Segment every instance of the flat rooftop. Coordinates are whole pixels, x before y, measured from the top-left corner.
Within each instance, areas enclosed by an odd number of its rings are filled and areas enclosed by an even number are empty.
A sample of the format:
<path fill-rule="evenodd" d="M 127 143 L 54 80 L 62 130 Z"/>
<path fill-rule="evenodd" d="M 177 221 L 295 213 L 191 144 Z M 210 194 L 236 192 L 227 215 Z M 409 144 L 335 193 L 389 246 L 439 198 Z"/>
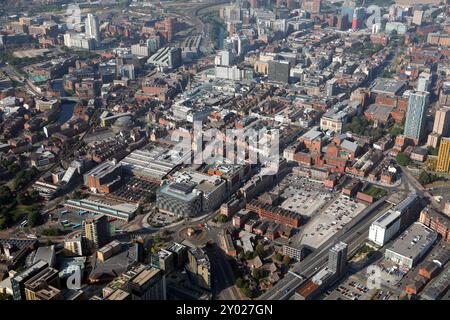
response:
<path fill-rule="evenodd" d="M 384 94 L 395 95 L 399 95 L 405 88 L 406 90 L 406 81 L 399 81 L 394 79 L 384 78 L 379 78 L 374 86 L 371 91 L 374 93 Z"/>
<path fill-rule="evenodd" d="M 415 222 L 412 226 L 403 232 L 401 236 L 398 237 L 388 250 L 405 257 L 414 258 L 420 255 L 424 248 L 428 246 L 436 240 L 437 236 L 436 232 L 427 227 L 421 223 Z"/>

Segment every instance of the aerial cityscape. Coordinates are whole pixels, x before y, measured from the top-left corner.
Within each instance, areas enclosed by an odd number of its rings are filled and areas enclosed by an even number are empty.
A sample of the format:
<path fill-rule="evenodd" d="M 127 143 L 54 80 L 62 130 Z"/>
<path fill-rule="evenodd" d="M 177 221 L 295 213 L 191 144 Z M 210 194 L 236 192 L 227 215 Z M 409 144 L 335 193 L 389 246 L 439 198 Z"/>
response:
<path fill-rule="evenodd" d="M 251 314 L 272 314 L 267 300 L 450 300 L 450 1 L 444 0 L 0 0 L 0 300 L 216 300 L 253 301 Z M 217 312 L 221 310 L 183 309 L 178 314 Z M 228 314 L 244 311 L 230 308 Z"/>

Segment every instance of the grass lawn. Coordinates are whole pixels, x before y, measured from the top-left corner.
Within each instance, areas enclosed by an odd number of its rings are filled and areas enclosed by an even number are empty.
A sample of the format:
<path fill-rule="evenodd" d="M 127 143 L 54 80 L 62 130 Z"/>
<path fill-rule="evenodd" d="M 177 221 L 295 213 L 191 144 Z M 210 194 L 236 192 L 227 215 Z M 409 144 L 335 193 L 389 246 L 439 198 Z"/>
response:
<path fill-rule="evenodd" d="M 385 189 L 379 188 L 373 185 L 372 184 L 369 188 L 364 191 L 364 193 L 371 196 L 376 200 L 380 199 L 381 198 L 387 194 L 387 192 Z"/>

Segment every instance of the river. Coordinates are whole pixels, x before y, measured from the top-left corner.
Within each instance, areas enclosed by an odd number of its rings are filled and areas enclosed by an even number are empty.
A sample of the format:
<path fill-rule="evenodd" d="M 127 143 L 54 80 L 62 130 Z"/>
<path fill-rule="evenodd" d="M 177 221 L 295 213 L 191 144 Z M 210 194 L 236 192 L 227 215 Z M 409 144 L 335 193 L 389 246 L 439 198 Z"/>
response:
<path fill-rule="evenodd" d="M 72 117 L 74 109 L 76 102 L 73 102 L 67 101 L 62 103 L 61 104 L 61 111 L 57 120 L 58 123 L 62 125 L 66 122 Z M 63 89 L 62 83 L 62 79 L 57 79 L 53 81 L 53 89 L 58 91 L 60 92 L 60 96 L 63 97 L 67 96 L 65 91 Z"/>

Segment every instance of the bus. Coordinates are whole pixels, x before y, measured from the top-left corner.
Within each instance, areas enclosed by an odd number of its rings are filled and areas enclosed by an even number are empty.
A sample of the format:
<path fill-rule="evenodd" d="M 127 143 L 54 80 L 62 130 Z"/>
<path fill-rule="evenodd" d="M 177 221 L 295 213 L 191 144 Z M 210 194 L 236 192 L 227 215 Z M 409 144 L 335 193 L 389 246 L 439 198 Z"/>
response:
<path fill-rule="evenodd" d="M 77 228 L 81 226 L 81 224 L 76 224 L 72 226 L 73 229 Z"/>

